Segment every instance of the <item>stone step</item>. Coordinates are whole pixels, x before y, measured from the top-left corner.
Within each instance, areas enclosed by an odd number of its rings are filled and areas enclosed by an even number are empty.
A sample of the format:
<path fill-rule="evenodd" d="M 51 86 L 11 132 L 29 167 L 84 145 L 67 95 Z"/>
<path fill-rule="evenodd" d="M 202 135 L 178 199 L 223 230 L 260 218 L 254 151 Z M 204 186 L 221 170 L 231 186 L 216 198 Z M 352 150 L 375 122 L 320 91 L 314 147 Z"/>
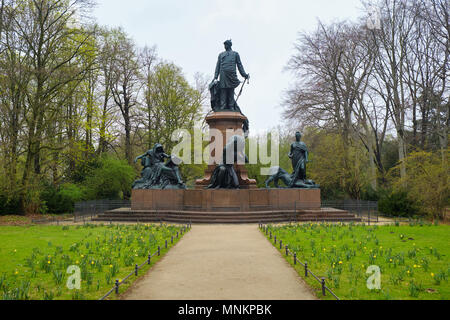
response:
<path fill-rule="evenodd" d="M 278 222 L 299 221 L 325 221 L 329 222 L 334 221 L 361 221 L 353 215 L 339 216 L 320 217 L 314 216 L 300 216 L 294 219 L 289 215 L 265 216 L 254 216 L 250 217 L 246 216 L 242 217 L 229 217 L 227 218 L 215 216 L 201 216 L 179 215 L 173 216 L 174 215 L 160 216 L 153 215 L 141 216 L 135 216 L 131 215 L 127 216 L 100 216 L 92 220 L 99 221 L 108 222 L 112 221 L 117 222 L 161 222 L 159 221 L 178 223 L 185 223 L 187 222 L 198 223 L 265 223 L 269 222 L 274 223 Z"/>
<path fill-rule="evenodd" d="M 162 215 L 158 214 L 148 215 L 139 215 L 105 214 L 98 217 L 108 220 L 109 219 L 130 219 L 134 220 L 155 219 L 163 219 L 167 218 L 176 219 L 185 219 L 187 216 L 190 219 L 215 219 L 228 220 L 251 219 L 291 219 L 312 220 L 333 219 L 337 219 L 354 218 L 354 215 L 343 214 L 335 215 L 300 215 L 296 216 L 288 214 L 264 215 L 241 215 L 225 216 L 208 214 L 194 215 L 188 215 L 172 214 Z"/>
<path fill-rule="evenodd" d="M 162 222 L 184 223 L 188 222 L 197 223 L 276 223 L 294 221 L 325 221 L 329 222 L 342 221 L 362 221 L 346 211 L 331 208 L 307 209 L 299 211 L 289 210 L 260 211 L 242 212 L 236 211 L 232 212 L 228 211 L 211 211 L 213 212 L 197 211 L 167 210 L 132 210 L 129 208 L 123 208 L 105 212 L 92 220 L 97 221 L 108 222 L 112 221 L 117 222 Z"/>

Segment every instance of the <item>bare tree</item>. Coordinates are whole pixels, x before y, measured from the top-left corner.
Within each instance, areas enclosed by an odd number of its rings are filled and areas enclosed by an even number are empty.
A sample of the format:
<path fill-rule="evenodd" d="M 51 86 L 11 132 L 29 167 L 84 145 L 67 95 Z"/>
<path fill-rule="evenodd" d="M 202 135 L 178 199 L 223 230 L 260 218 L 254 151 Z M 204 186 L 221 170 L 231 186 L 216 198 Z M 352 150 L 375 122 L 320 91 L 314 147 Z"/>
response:
<path fill-rule="evenodd" d="M 124 122 L 125 136 L 125 157 L 130 165 L 133 163 L 133 159 L 131 139 L 133 109 L 137 104 L 137 99 L 139 94 L 140 84 L 139 66 L 137 56 L 136 47 L 132 40 L 125 35 L 120 29 L 113 31 L 113 38 L 111 47 L 112 65 L 110 83 L 111 94 L 116 106 L 119 108 Z"/>

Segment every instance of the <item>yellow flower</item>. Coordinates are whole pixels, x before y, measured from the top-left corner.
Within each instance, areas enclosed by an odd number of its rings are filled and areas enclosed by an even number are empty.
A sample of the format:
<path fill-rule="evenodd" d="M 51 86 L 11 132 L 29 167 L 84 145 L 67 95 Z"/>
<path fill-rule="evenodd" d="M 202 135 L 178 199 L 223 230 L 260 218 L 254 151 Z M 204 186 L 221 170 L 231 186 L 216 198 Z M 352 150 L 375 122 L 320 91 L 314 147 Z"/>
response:
<path fill-rule="evenodd" d="M 76 261 L 76 264 L 79 264 L 79 261 Z"/>
<path fill-rule="evenodd" d="M 48 261 L 48 264 L 51 264 L 51 261 Z"/>
<path fill-rule="evenodd" d="M 16 275 L 20 274 L 19 273 L 16 269 L 15 274 Z"/>
<path fill-rule="evenodd" d="M 341 261 L 339 261 L 340 266 L 342 264 L 344 263 Z"/>
<path fill-rule="evenodd" d="M 436 275 L 433 273 L 431 273 L 431 276 L 434 277 Z"/>
<path fill-rule="evenodd" d="M 113 265 L 110 265 L 110 268 L 113 268 Z"/>
<path fill-rule="evenodd" d="M 372 257 L 376 259 L 378 257 L 375 255 Z"/>
<path fill-rule="evenodd" d="M 391 260 L 390 258 L 390 262 L 393 262 L 392 258 Z"/>
<path fill-rule="evenodd" d="M 91 264 L 94 265 L 94 261 L 92 261 Z"/>
<path fill-rule="evenodd" d="M 412 266 L 415 268 L 417 268 L 417 265 Z"/>

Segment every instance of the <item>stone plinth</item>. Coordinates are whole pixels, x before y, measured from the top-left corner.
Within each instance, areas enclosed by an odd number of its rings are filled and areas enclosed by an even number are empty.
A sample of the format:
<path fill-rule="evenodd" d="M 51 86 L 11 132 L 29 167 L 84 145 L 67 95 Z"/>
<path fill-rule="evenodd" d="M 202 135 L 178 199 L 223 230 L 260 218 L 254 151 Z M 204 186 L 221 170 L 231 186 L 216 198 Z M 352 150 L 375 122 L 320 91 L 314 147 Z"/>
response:
<path fill-rule="evenodd" d="M 239 135 L 244 136 L 244 133 L 242 129 L 244 123 L 247 119 L 246 117 L 238 112 L 214 112 L 205 119 L 210 128 L 218 130 L 222 133 L 222 148 L 217 148 L 221 151 L 217 150 L 212 150 L 210 164 L 206 170 L 204 178 L 196 181 L 196 189 L 204 189 L 210 184 L 212 175 L 217 165 L 221 161 L 223 146 L 224 148 L 233 135 Z M 235 165 L 235 169 L 238 177 L 241 189 L 257 189 L 257 180 L 249 179 L 247 170 L 244 165 Z M 211 134 L 210 139 L 210 144 L 215 142 L 215 138 L 214 133 L 210 131 Z"/>
<path fill-rule="evenodd" d="M 241 189 L 239 190 L 133 190 L 132 195 L 132 210 L 168 210 L 189 211 L 210 212 L 219 211 L 224 212 L 228 211 L 233 212 L 273 211 L 303 209 L 320 209 L 321 205 L 321 193 L 319 189 Z"/>

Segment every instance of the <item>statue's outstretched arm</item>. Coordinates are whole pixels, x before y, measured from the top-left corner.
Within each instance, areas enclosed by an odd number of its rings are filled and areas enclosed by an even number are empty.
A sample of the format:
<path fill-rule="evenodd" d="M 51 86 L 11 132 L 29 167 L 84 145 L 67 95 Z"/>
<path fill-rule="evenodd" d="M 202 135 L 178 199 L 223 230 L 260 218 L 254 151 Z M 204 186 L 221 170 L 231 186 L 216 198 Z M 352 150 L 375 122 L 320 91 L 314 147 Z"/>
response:
<path fill-rule="evenodd" d="M 134 164 L 135 163 L 139 162 L 137 161 L 147 156 L 147 153 L 146 153 L 142 155 L 135 158 L 137 159 L 134 160 Z"/>

